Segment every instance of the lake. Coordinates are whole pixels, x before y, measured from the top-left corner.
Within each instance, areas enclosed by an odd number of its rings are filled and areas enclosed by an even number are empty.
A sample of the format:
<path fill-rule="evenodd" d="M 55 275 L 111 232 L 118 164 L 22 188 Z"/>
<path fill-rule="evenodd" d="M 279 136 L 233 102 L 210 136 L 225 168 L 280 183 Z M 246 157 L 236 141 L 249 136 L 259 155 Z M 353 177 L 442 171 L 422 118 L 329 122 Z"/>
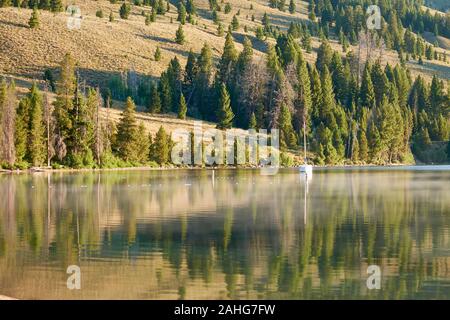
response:
<path fill-rule="evenodd" d="M 283 169 L 275 176 L 264 176 L 257 170 L 215 170 L 214 177 L 211 170 L 128 171 L 0 175 L 0 294 L 23 299 L 438 299 L 450 299 L 450 166 L 436 167 L 356 168 L 316 169 L 311 180 L 307 181 L 294 169 Z M 80 289 L 69 290 L 66 282 L 71 275 L 66 272 L 70 265 L 79 266 L 81 274 Z M 380 289 L 368 289 L 368 266 L 378 266 Z"/>

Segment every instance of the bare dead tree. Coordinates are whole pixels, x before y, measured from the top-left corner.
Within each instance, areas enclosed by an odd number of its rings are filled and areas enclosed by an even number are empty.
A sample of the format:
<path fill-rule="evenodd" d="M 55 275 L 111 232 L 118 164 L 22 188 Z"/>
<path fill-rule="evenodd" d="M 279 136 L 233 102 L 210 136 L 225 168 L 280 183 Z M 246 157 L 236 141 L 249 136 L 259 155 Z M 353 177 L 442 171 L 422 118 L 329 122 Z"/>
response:
<path fill-rule="evenodd" d="M 8 85 L 5 93 L 5 97 L 3 103 L 1 122 L 0 152 L 0 158 L 10 166 L 14 164 L 16 160 L 15 139 L 15 131 L 16 109 L 16 97 L 15 86 L 14 81 Z"/>
<path fill-rule="evenodd" d="M 55 123 L 53 115 L 53 107 L 49 100 L 48 86 L 45 82 L 44 89 L 44 112 L 45 126 L 47 138 L 47 166 L 50 167 L 51 165 L 51 160 L 55 154 L 55 147 L 54 149 L 55 139 L 54 133 L 55 127 Z"/>

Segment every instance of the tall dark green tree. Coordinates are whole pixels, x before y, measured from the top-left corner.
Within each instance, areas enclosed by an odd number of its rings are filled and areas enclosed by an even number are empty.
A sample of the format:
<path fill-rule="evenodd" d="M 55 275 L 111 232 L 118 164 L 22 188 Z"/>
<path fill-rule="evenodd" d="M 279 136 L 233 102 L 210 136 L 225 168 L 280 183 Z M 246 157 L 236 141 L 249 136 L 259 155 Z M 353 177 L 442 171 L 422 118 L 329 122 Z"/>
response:
<path fill-rule="evenodd" d="M 220 96 L 218 104 L 217 113 L 217 128 L 222 129 L 228 129 L 232 127 L 234 116 L 231 106 L 230 100 L 230 96 L 224 83 L 222 83 L 220 90 Z"/>

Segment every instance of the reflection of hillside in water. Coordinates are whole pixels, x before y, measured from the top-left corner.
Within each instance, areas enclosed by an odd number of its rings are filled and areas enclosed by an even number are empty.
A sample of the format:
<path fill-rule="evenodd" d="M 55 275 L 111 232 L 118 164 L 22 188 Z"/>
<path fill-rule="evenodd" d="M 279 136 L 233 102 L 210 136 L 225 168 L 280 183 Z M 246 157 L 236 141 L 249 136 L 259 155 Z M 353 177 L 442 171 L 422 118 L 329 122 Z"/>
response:
<path fill-rule="evenodd" d="M 304 183 L 295 171 L 283 171 L 275 176 L 260 176 L 258 171 L 217 171 L 213 185 L 210 171 L 143 172 L 139 171 L 101 173 L 0 176 L 0 190 L 3 200 L 0 204 L 0 293 L 18 297 L 37 298 L 334 298 L 386 298 L 437 297 L 450 298 L 449 248 L 450 200 L 447 194 L 450 183 L 450 174 L 443 172 L 382 171 L 358 172 L 316 172 L 308 187 L 306 221 L 304 210 Z M 369 264 L 379 264 L 383 271 L 382 291 L 369 291 L 365 287 L 366 269 Z M 80 264 L 83 274 L 82 290 L 75 292 L 67 290 L 65 268 L 71 264 Z"/>

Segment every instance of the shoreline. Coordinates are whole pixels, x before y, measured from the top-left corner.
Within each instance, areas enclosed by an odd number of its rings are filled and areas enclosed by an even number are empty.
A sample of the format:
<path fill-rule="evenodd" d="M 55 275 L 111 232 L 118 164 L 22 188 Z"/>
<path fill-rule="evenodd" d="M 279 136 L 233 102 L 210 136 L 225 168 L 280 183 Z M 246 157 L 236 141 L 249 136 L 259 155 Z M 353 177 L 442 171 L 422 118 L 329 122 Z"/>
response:
<path fill-rule="evenodd" d="M 126 171 L 162 171 L 185 170 L 252 170 L 261 169 L 261 167 L 244 166 L 240 167 L 229 166 L 217 167 L 204 167 L 206 166 L 198 167 L 152 167 L 145 166 L 141 167 L 108 168 L 83 168 L 79 169 L 73 168 L 63 168 L 59 169 L 47 168 L 48 167 L 42 168 L 18 169 L 16 170 L 0 169 L 0 175 L 24 174 L 47 173 L 84 173 L 103 172 Z M 383 165 L 371 164 L 353 164 L 331 165 L 315 165 L 316 168 L 332 168 L 336 169 L 355 168 L 364 168 L 383 167 L 387 168 L 391 167 L 412 167 L 439 166 L 448 166 L 450 163 L 432 164 L 415 163 L 413 164 L 387 164 Z M 295 169 L 300 167 L 298 166 L 284 167 L 280 166 L 279 169 Z"/>

